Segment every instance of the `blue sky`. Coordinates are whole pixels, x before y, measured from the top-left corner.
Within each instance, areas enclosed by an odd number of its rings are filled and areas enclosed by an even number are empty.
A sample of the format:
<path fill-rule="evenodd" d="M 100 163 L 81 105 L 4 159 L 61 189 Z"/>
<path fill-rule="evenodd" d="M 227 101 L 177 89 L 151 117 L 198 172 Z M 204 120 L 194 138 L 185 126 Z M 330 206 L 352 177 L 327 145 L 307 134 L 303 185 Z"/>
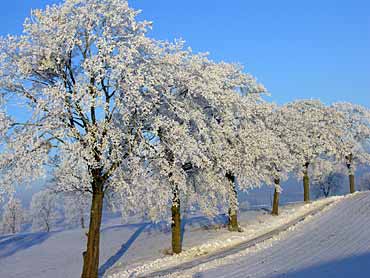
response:
<path fill-rule="evenodd" d="M 370 0 L 314 0 L 308 1 L 286 0 L 262 0 L 258 1 L 242 0 L 189 0 L 185 1 L 175 0 L 131 0 L 131 6 L 144 10 L 140 18 L 145 18 L 154 22 L 154 28 L 150 35 L 159 39 L 183 38 L 195 51 L 210 52 L 213 59 L 219 61 L 239 62 L 245 66 L 247 72 L 251 73 L 268 88 L 272 95 L 270 99 L 282 103 L 299 98 L 319 98 L 325 102 L 348 101 L 370 106 Z M 0 13 L 0 35 L 12 34 L 21 32 L 23 20 L 28 15 L 31 8 L 38 8 L 61 1 L 43 0 L 14 0 L 3 1 Z"/>

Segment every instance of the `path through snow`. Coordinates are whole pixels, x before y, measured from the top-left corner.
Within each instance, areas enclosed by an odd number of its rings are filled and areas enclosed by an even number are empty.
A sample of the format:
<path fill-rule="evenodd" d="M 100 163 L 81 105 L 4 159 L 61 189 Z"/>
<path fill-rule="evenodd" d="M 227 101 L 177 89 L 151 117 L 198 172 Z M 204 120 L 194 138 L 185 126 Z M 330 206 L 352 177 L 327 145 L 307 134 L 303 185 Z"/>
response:
<path fill-rule="evenodd" d="M 263 243 L 252 250 L 246 250 L 223 259 L 200 265 L 190 270 L 172 274 L 171 277 L 218 278 L 224 277 L 233 278 L 328 278 L 370 277 L 370 193 L 358 193 L 331 208 L 323 213 L 318 217 L 314 217 L 299 224 L 289 231 L 280 236 L 279 240 L 271 240 Z"/>

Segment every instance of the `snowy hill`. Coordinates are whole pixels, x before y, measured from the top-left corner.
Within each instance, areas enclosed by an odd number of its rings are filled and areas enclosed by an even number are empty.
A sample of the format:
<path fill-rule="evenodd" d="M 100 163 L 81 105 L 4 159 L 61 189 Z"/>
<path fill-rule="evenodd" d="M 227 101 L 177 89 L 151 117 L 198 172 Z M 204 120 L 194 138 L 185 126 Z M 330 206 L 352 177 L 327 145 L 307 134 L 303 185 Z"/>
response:
<path fill-rule="evenodd" d="M 370 193 L 362 193 L 349 198 L 333 207 L 319 217 L 314 217 L 282 235 L 279 239 L 272 242 L 266 242 L 254 250 L 248 250 L 227 258 L 222 261 L 195 269 L 176 277 L 248 277 L 252 278 L 263 277 L 279 278 L 283 277 L 296 278 L 306 278 L 310 277 L 321 278 L 334 277 L 339 278 L 352 277 L 361 278 L 370 277 Z"/>
<path fill-rule="evenodd" d="M 363 278 L 370 277 L 370 223 L 370 193 L 366 192 L 346 197 L 332 205 L 316 216 L 310 217 L 287 230 L 270 239 L 230 255 L 204 263 L 198 264 L 189 269 L 180 264 L 174 268 L 172 273 L 163 277 L 192 277 L 205 278 L 209 277 L 252 278 L 280 278 L 284 277 L 295 278 L 306 278 L 310 277 L 321 278 L 334 277 L 338 278 L 351 277 Z M 127 277 L 127 272 L 122 272 L 111 276 L 116 278 Z M 153 277 L 149 271 L 147 275 L 139 273 L 139 277 Z M 202 260 L 195 258 L 195 262 Z"/>
<path fill-rule="evenodd" d="M 185 227 L 183 257 L 176 257 L 165 255 L 170 245 L 170 233 L 148 223 L 142 223 L 121 225 L 118 218 L 107 221 L 102 229 L 101 256 L 101 262 L 100 269 L 101 275 L 109 276 L 115 274 L 120 275 L 128 269 L 133 269 L 152 264 L 162 266 L 186 259 L 192 259 L 197 256 L 234 245 L 276 228 L 318 207 L 334 201 L 345 204 L 351 207 L 353 203 L 369 201 L 370 195 L 366 194 L 358 194 L 354 196 L 366 196 L 366 198 L 357 197 L 351 201 L 346 198 L 337 197 L 321 200 L 308 205 L 299 203 L 283 206 L 280 217 L 272 217 L 264 210 L 248 210 L 241 213 L 240 221 L 245 230 L 243 233 L 230 233 L 223 226 L 226 220 L 222 215 L 212 221 L 202 216 L 192 216 L 187 219 Z M 33 277 L 44 278 L 69 278 L 79 277 L 82 266 L 82 252 L 85 248 L 86 240 L 85 231 L 78 229 L 73 230 L 59 231 L 48 233 L 27 233 L 0 237 L 0 277 L 13 278 Z M 357 207 L 364 207 L 363 203 L 359 203 Z M 360 217 L 353 214 L 353 220 Z M 349 209 L 348 216 L 350 212 L 357 212 Z M 328 211 L 337 211 L 335 208 Z M 191 276 L 194 270 L 190 270 Z M 314 219 L 323 217 L 314 217 Z"/>

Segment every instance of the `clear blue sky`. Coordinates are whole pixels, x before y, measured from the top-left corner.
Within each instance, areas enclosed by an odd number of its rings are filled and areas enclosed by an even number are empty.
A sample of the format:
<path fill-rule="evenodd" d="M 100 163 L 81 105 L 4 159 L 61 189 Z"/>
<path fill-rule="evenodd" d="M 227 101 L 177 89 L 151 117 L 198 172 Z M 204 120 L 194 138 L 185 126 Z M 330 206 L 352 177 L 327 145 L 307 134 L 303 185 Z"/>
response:
<path fill-rule="evenodd" d="M 312 0 L 308 1 L 290 0 L 226 0 L 131 0 L 131 6 L 144 10 L 141 17 L 155 22 L 151 36 L 160 39 L 184 38 L 195 51 L 210 52 L 213 59 L 241 63 L 266 86 L 272 94 L 272 100 L 282 103 L 299 98 L 319 98 L 326 102 L 344 100 L 370 106 L 370 0 Z M 24 17 L 28 16 L 30 9 L 43 7 L 48 4 L 61 2 L 50 0 L 13 0 L 2 1 L 0 15 L 0 35 L 20 32 Z"/>

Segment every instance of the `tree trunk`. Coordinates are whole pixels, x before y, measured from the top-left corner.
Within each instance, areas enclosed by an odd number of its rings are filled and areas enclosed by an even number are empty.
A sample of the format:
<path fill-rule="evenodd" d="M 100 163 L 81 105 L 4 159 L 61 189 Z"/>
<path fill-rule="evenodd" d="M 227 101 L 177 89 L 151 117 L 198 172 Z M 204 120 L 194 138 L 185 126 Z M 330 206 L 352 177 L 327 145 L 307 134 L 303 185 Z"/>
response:
<path fill-rule="evenodd" d="M 303 180 L 304 192 L 304 202 L 309 202 L 310 200 L 310 182 L 308 174 L 308 169 L 309 163 L 306 163 L 304 167 L 305 167 Z"/>
<path fill-rule="evenodd" d="M 229 230 L 235 232 L 235 231 L 239 231 L 239 228 L 237 216 L 237 211 L 233 209 L 230 208 L 229 211 L 229 220 L 228 227 L 229 225 Z"/>
<path fill-rule="evenodd" d="M 280 179 L 275 179 L 275 187 L 273 203 L 272 211 L 272 215 L 279 215 L 279 206 L 280 188 Z"/>
<path fill-rule="evenodd" d="M 353 167 L 352 163 L 353 161 L 353 154 L 348 154 L 350 155 L 346 156 L 348 172 L 349 174 L 349 178 L 350 192 L 351 194 L 355 192 L 355 179 Z"/>
<path fill-rule="evenodd" d="M 230 182 L 230 190 L 231 194 L 230 201 L 230 207 L 228 212 L 229 216 L 229 220 L 228 227 L 229 231 L 240 231 L 240 229 L 238 223 L 238 214 L 237 207 L 238 209 L 237 202 L 237 192 L 235 186 L 235 177 L 231 172 L 227 172 L 226 177 Z"/>
<path fill-rule="evenodd" d="M 171 224 L 172 232 L 172 250 L 173 254 L 177 254 L 181 253 L 182 249 L 181 232 L 181 213 L 180 200 L 178 194 L 178 188 L 176 187 L 174 191 L 174 196 L 171 211 L 172 209 L 172 226 Z"/>
<path fill-rule="evenodd" d="M 12 219 L 13 221 L 11 228 L 12 232 L 12 234 L 15 234 L 16 232 L 16 218 L 15 213 L 14 211 Z"/>
<path fill-rule="evenodd" d="M 350 192 L 351 194 L 355 192 L 355 176 L 354 174 L 350 174 L 349 176 Z"/>
<path fill-rule="evenodd" d="M 99 262 L 100 233 L 101 222 L 102 218 L 102 213 L 104 194 L 102 190 L 102 186 L 96 186 L 93 192 L 91 208 L 90 216 L 90 220 L 87 245 L 87 250 L 83 254 L 83 272 L 81 278 L 98 278 Z"/>
<path fill-rule="evenodd" d="M 80 220 L 81 228 L 84 229 L 85 229 L 84 217 L 82 216 Z"/>

